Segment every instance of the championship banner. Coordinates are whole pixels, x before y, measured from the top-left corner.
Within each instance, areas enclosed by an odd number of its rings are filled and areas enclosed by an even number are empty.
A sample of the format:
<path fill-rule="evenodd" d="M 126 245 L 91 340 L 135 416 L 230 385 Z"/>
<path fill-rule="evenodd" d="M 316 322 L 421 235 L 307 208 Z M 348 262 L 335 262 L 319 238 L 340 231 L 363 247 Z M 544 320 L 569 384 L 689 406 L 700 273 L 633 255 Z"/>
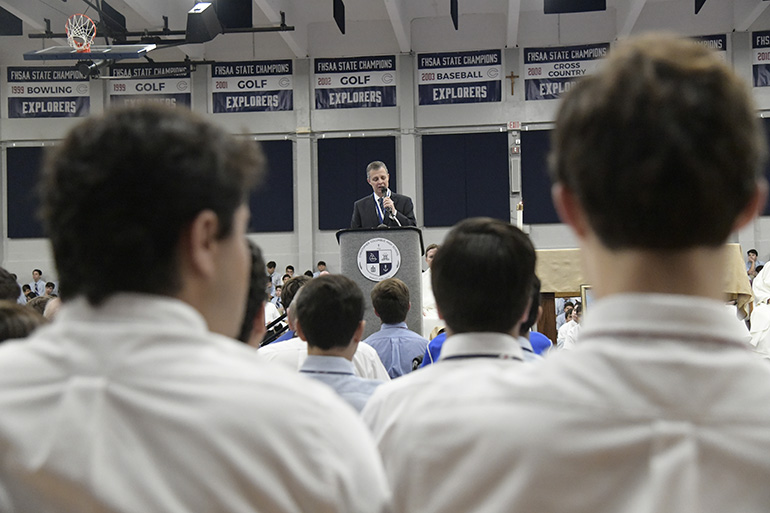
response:
<path fill-rule="evenodd" d="M 600 59 L 607 55 L 610 46 L 608 43 L 562 47 L 524 48 L 525 78 L 525 100 L 552 100 L 557 99 L 574 85 L 579 77 L 593 73 L 600 64 Z"/>
<path fill-rule="evenodd" d="M 360 108 L 375 107 L 396 107 L 396 59 L 394 55 L 387 56 L 379 56 L 344 58 L 326 58 L 314 60 L 314 81 L 316 109 Z"/>
<path fill-rule="evenodd" d="M 770 86 L 770 31 L 762 31 L 760 32 L 752 32 L 752 49 L 753 59 L 752 63 L 753 87 L 766 87 Z"/>
<path fill-rule="evenodd" d="M 109 81 L 108 89 L 111 105 L 125 105 L 150 102 L 167 104 L 174 106 L 181 105 L 189 108 L 191 104 L 191 87 L 190 70 L 187 65 L 166 63 L 150 63 L 146 64 L 120 64 L 111 66 L 111 75 L 116 78 Z"/>
<path fill-rule="evenodd" d="M 494 102 L 501 102 L 502 62 L 500 50 L 482 50 L 484 51 L 418 54 L 418 83 L 419 105 L 431 105 Z"/>
<path fill-rule="evenodd" d="M 726 62 L 727 60 L 727 37 L 724 33 L 719 35 L 700 36 L 692 38 L 694 41 L 706 47 L 715 51 L 720 58 Z"/>
<path fill-rule="evenodd" d="M 8 118 L 50 118 L 83 117 L 88 116 L 90 109 L 90 87 L 88 78 L 83 77 L 79 71 L 71 67 L 8 67 L 7 71 L 8 91 Z"/>
<path fill-rule="evenodd" d="M 293 65 L 291 60 L 275 60 L 273 61 L 250 61 L 217 63 L 211 66 L 212 113 L 220 113 L 283 111 L 293 110 Z"/>

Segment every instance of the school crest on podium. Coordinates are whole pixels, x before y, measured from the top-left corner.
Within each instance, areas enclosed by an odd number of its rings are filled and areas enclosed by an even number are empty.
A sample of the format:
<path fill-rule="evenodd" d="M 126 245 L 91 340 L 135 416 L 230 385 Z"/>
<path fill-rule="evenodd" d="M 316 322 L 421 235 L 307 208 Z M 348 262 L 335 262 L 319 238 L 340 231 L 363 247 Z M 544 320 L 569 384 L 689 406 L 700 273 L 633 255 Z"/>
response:
<path fill-rule="evenodd" d="M 394 276 L 398 272 L 401 262 L 401 257 L 400 252 L 394 243 L 384 238 L 376 238 L 370 240 L 363 244 L 359 250 L 357 260 L 359 270 L 363 276 L 372 281 L 378 282 Z"/>

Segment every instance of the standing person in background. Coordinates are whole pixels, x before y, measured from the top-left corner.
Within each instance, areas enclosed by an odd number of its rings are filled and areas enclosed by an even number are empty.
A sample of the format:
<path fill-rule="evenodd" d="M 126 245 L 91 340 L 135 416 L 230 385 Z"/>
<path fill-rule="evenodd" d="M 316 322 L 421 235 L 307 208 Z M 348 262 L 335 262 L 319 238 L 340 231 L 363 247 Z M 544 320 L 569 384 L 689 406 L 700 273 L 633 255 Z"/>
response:
<path fill-rule="evenodd" d="M 45 286 L 46 282 L 42 278 L 42 271 L 39 269 L 33 269 L 32 274 L 33 280 L 29 284 L 31 290 L 38 296 L 45 295 Z"/>
<path fill-rule="evenodd" d="M 350 228 L 375 228 L 381 225 L 392 226 L 417 226 L 412 200 L 408 196 L 397 194 L 389 189 L 389 175 L 386 165 L 380 161 L 373 161 L 366 167 L 367 182 L 372 188 L 373 194 L 365 197 L 355 202 Z"/>

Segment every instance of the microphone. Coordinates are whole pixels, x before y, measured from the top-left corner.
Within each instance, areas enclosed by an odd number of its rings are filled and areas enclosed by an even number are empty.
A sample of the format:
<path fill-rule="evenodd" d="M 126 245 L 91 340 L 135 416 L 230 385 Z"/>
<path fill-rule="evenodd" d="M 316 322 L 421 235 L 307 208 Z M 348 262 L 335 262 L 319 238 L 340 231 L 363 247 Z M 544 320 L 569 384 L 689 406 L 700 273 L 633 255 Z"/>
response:
<path fill-rule="evenodd" d="M 383 201 L 383 199 L 387 191 L 387 187 L 384 185 L 380 185 L 379 190 L 380 188 L 381 197 L 381 201 Z M 392 209 L 389 207 L 385 208 L 385 209 L 391 218 L 393 216 Z"/>

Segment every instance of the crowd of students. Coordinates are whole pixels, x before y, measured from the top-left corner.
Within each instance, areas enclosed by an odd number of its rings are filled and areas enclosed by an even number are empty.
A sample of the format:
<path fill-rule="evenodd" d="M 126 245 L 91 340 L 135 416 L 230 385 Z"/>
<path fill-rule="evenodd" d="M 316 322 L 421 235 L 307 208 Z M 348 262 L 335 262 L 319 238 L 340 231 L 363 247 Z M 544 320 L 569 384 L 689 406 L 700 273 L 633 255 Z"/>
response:
<path fill-rule="evenodd" d="M 7 512 L 417 512 L 763 512 L 770 503 L 770 367 L 748 347 L 723 303 L 724 241 L 752 221 L 765 204 L 768 186 L 761 172 L 767 149 L 747 87 L 715 53 L 694 41 L 651 34 L 619 43 L 595 74 L 584 77 L 564 96 L 556 121 L 550 160 L 555 207 L 579 242 L 593 298 L 574 348 L 538 361 L 527 356 L 526 334 L 538 292 L 535 251 L 528 236 L 504 220 L 467 218 L 453 227 L 432 256 L 430 283 L 446 336 L 435 361 L 421 369 L 391 349 L 389 370 L 379 382 L 361 376 L 371 360 L 355 360 L 362 347 L 364 295 L 347 276 L 290 277 L 280 293 L 295 337 L 257 349 L 264 337 L 267 290 L 270 286 L 259 247 L 246 239 L 248 191 L 263 179 L 263 157 L 253 142 L 235 138 L 187 110 L 147 105 L 124 107 L 85 120 L 48 156 L 42 181 L 43 212 L 65 300 L 58 318 L 25 339 L 0 343 L 0 511 Z M 371 298 L 386 325 L 398 325 L 403 296 L 391 282 Z M 266 360 L 269 347 L 287 348 L 289 365 Z M 466 280 L 470 269 L 494 280 Z"/>

